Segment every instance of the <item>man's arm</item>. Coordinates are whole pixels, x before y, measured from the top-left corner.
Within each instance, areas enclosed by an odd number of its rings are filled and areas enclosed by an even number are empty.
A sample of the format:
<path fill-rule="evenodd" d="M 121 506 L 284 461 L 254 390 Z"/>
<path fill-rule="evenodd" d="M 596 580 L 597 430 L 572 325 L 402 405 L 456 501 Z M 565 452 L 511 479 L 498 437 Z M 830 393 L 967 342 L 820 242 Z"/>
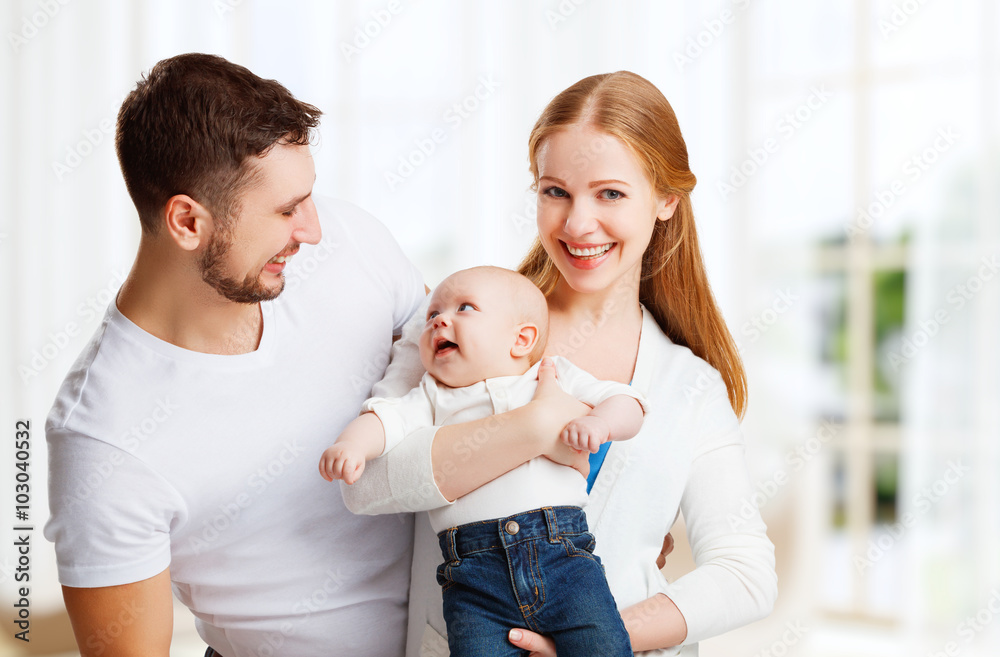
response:
<path fill-rule="evenodd" d="M 144 657 L 168 657 L 172 633 L 173 611 L 169 568 L 152 577 L 138 582 L 117 586 L 90 588 L 63 587 L 64 599 L 82 657 L 132 657 L 140 655 Z"/>

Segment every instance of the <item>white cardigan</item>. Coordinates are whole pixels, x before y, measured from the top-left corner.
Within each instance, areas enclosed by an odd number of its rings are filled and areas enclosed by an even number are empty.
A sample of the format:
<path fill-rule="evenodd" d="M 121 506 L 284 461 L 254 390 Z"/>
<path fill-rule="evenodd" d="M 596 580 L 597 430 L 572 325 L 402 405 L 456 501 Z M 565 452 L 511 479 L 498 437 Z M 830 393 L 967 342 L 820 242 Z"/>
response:
<path fill-rule="evenodd" d="M 688 631 L 684 646 L 642 653 L 646 655 L 697 655 L 697 642 L 769 615 L 777 593 L 773 548 L 753 500 L 753 488 L 745 462 L 745 447 L 739 424 L 729 402 L 726 387 L 717 371 L 685 347 L 677 346 L 664 335 L 649 312 L 643 308 L 643 324 L 632 385 L 648 398 L 650 406 L 639 435 L 611 446 L 591 492 L 585 512 L 616 601 L 621 609 L 662 592 L 671 598 L 686 619 Z M 388 454 L 368 464 L 364 477 L 352 486 L 341 485 L 345 502 L 352 512 L 370 514 L 421 511 L 449 504 L 434 484 L 430 448 L 436 428 L 415 432 Z M 448 654 L 435 570 L 443 557 L 424 513 L 417 517 L 411 590 L 407 656 Z M 372 394 L 383 396 L 401 395 L 416 384 L 423 372 L 415 344 L 424 313 L 419 309 L 395 346 L 391 366 Z M 655 565 L 663 540 L 680 511 L 684 514 L 696 569 L 673 582 L 667 582 Z"/>

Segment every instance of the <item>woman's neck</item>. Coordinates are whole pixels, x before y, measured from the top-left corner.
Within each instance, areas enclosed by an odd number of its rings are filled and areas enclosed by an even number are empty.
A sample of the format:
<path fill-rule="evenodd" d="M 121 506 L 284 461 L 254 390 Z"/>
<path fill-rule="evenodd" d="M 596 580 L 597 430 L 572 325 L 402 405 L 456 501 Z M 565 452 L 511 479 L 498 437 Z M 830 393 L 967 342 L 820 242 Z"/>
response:
<path fill-rule="evenodd" d="M 548 298 L 550 313 L 555 313 L 572 321 L 583 322 L 587 321 L 602 325 L 634 326 L 641 323 L 642 318 L 639 301 L 639 282 L 637 276 L 635 281 L 627 281 L 622 279 L 602 290 L 594 292 L 580 292 L 572 289 L 561 277 Z"/>
<path fill-rule="evenodd" d="M 642 313 L 638 296 L 638 281 L 615 284 L 599 292 L 583 293 L 574 290 L 560 280 L 555 289 L 549 296 L 550 326 L 547 354 L 563 356 L 600 379 L 628 382 L 634 369 L 642 323 Z"/>

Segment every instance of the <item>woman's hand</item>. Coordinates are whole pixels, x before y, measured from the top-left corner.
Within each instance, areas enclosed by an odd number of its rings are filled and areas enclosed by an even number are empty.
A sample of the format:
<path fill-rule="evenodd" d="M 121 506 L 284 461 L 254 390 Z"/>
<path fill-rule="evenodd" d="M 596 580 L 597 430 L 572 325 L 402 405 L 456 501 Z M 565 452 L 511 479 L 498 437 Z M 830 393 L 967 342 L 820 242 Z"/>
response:
<path fill-rule="evenodd" d="M 519 648 L 530 651 L 529 657 L 556 657 L 556 652 L 554 642 L 549 638 L 525 629 L 513 629 L 509 631 L 508 639 L 513 645 Z"/>
<path fill-rule="evenodd" d="M 674 547 L 674 540 L 671 534 L 667 533 L 662 544 L 661 551 L 657 558 L 656 564 L 658 569 L 662 570 L 664 567 L 666 562 L 666 558 L 672 551 Z"/>
<path fill-rule="evenodd" d="M 544 435 L 552 437 L 542 455 L 559 464 L 566 465 L 578 470 L 585 478 L 589 473 L 589 454 L 585 451 L 574 449 L 558 438 L 569 422 L 589 413 L 592 408 L 564 391 L 558 383 L 555 365 L 549 357 L 541 361 L 538 373 L 538 385 L 534 396 L 529 404 L 535 409 L 536 424 Z"/>

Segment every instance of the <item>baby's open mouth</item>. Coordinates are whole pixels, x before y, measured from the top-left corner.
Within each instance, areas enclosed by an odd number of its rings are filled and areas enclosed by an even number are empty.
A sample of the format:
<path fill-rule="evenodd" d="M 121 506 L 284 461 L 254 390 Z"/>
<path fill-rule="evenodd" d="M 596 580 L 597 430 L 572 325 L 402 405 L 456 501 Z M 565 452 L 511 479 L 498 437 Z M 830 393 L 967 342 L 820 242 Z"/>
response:
<path fill-rule="evenodd" d="M 450 349 L 456 349 L 459 347 L 456 343 L 446 340 L 441 340 L 436 343 L 435 348 L 435 353 L 438 354 Z"/>

